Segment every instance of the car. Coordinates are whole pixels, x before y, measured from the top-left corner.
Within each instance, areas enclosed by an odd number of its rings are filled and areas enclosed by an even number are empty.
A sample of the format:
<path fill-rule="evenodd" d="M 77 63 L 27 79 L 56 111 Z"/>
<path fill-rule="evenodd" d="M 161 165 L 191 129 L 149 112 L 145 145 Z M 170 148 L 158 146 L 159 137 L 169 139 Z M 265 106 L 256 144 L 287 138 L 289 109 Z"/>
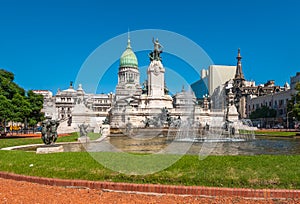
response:
<path fill-rule="evenodd" d="M 42 130 L 42 126 L 40 126 L 36 128 L 37 133 L 38 132 L 41 132 Z"/>
<path fill-rule="evenodd" d="M 279 124 L 277 124 L 272 127 L 275 129 L 280 129 L 284 128 L 284 126 Z"/>

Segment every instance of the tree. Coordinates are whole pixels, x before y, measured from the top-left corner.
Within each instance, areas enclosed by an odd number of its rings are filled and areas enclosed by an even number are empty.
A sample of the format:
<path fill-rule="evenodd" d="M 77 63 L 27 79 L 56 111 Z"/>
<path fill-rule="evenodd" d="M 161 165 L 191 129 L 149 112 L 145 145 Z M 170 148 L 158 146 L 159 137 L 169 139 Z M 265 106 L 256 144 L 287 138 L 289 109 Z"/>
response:
<path fill-rule="evenodd" d="M 2 95 L 6 97 L 8 99 L 12 99 L 14 95 L 18 93 L 19 94 L 22 96 L 25 96 L 25 90 L 19 86 L 15 83 L 13 82 L 14 78 L 14 77 L 13 73 L 7 71 L 2 69 L 0 69 L 0 95 Z"/>
<path fill-rule="evenodd" d="M 12 105 L 13 105 L 13 109 L 14 113 L 12 120 L 18 122 L 22 122 L 24 123 L 26 118 L 28 118 L 31 111 L 30 103 L 26 100 L 26 98 L 17 93 L 17 94 L 14 95 L 11 101 Z"/>
<path fill-rule="evenodd" d="M 295 90 L 297 91 L 295 95 L 292 95 L 291 100 L 288 101 L 288 103 L 287 107 L 288 111 L 292 111 L 292 114 L 290 116 L 292 115 L 294 117 L 299 121 L 300 119 L 300 83 L 299 81 L 296 85 Z"/>
<path fill-rule="evenodd" d="M 2 128 L 3 126 L 3 129 L 6 125 L 6 121 L 8 121 L 12 119 L 13 117 L 13 107 L 10 100 L 5 97 L 6 96 L 0 95 L 0 123 Z"/>
<path fill-rule="evenodd" d="M 36 94 L 31 90 L 27 92 L 27 100 L 30 104 L 30 108 L 31 110 L 28 118 L 29 120 L 29 125 L 32 126 L 36 125 L 39 121 L 41 121 L 45 119 L 44 117 L 44 113 L 41 112 L 41 110 L 43 107 L 43 100 L 44 100 L 42 95 Z"/>
<path fill-rule="evenodd" d="M 5 125 L 6 121 L 12 121 L 26 123 L 28 122 L 30 126 L 36 125 L 40 121 L 44 120 L 44 114 L 40 112 L 43 107 L 43 96 L 36 94 L 32 91 L 27 91 L 27 95 L 24 89 L 14 82 L 13 83 L 14 78 L 14 74 L 5 70 L 0 69 L 0 122 L 3 128 Z"/>
<path fill-rule="evenodd" d="M 277 112 L 276 111 L 275 109 L 272 109 L 266 106 L 262 106 L 262 107 L 257 109 L 250 114 L 250 119 L 265 118 L 271 118 L 276 117 Z"/>

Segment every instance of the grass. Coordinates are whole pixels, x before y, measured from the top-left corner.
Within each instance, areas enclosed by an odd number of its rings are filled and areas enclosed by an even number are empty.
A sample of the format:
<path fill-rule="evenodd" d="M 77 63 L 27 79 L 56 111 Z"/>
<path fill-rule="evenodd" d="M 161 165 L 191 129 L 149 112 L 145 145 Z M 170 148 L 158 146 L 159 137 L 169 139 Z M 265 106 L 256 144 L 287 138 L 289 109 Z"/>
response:
<path fill-rule="evenodd" d="M 177 162 L 161 171 L 146 175 L 131 175 L 117 172 L 105 167 L 112 167 L 121 171 L 125 167 L 133 172 L 136 167 L 140 171 L 147 170 L 154 168 L 159 164 L 177 159 L 177 155 L 158 155 L 128 154 L 124 153 L 102 152 L 95 153 L 79 152 L 69 152 L 50 154 L 36 154 L 32 152 L 14 151 L 0 151 L 0 171 L 12 172 L 19 174 L 53 178 L 76 179 L 123 182 L 186 185 L 215 186 L 220 187 L 277 188 L 296 189 L 300 189 L 300 155 L 288 156 L 283 155 L 277 156 L 268 155 L 246 156 L 210 156 L 200 161 L 196 155 L 186 155 L 179 159 Z M 0 139 L 1 146 L 11 146 L 16 144 L 33 143 L 37 143 L 37 139 Z M 58 138 L 62 141 L 72 141 L 77 139 L 77 133 L 70 136 Z M 94 158 L 98 160 L 102 162 L 97 162 Z M 2 144 L 6 141 L 6 145 Z"/>
<path fill-rule="evenodd" d="M 91 139 L 89 140 L 96 140 L 100 138 L 102 136 L 100 135 L 102 134 L 98 133 L 89 132 L 87 136 Z"/>
<path fill-rule="evenodd" d="M 253 134 L 254 132 L 255 131 L 249 130 L 239 129 L 239 134 Z"/>
<path fill-rule="evenodd" d="M 0 148 L 15 146 L 31 144 L 42 144 L 43 142 L 41 138 L 17 138 L 19 139 L 13 138 L 5 138 L 5 137 L 0 139 Z M 55 142 L 72 142 L 76 141 L 78 137 L 77 133 L 73 133 L 69 136 L 58 137 L 57 141 Z"/>
<path fill-rule="evenodd" d="M 267 131 L 257 130 L 259 131 L 254 131 L 255 135 L 260 136 L 260 135 L 265 136 L 274 136 L 287 137 L 291 137 L 296 136 L 297 132 L 293 132 L 279 131 Z"/>
<path fill-rule="evenodd" d="M 273 136 L 284 137 L 292 137 L 296 136 L 297 132 L 280 131 L 275 131 L 259 130 L 254 131 L 250 130 L 241 130 L 243 129 L 239 130 L 239 133 L 242 134 L 253 134 L 253 133 L 257 136 L 270 136 L 275 137 Z"/>
<path fill-rule="evenodd" d="M 210 156 L 203 160 L 198 160 L 198 156 L 187 155 L 183 156 L 178 162 L 164 170 L 153 174 L 145 175 L 128 175 L 115 172 L 106 168 L 97 162 L 86 152 L 74 152 L 39 155 L 30 152 L 12 151 L 2 151 L 0 158 L 0 170 L 5 171 L 28 175 L 56 178 L 75 179 L 100 180 L 120 182 L 149 183 L 171 184 L 182 185 L 193 185 L 225 187 L 240 187 L 263 188 L 277 188 L 300 189 L 300 181 L 299 166 L 300 156 Z M 101 155 L 108 158 L 112 158 L 123 153 L 101 153 Z M 171 155 L 165 155 L 161 157 L 167 157 Z"/>

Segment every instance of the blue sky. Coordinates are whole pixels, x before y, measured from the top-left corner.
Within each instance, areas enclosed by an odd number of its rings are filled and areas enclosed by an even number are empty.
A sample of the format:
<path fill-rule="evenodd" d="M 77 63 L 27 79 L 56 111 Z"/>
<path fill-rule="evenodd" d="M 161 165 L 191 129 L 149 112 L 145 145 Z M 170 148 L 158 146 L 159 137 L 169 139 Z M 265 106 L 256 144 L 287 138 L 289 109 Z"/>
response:
<path fill-rule="evenodd" d="M 277 85 L 282 85 L 300 69 L 300 11 L 300 3 L 296 0 L 275 1 L 269 0 L 230 0 L 163 1 L 103 1 L 93 0 L 77 1 L 49 0 L 42 1 L 0 0 L 0 67 L 14 73 L 16 82 L 26 89 L 48 89 L 56 93 L 58 88 L 66 89 L 70 81 L 75 81 L 78 72 L 87 58 L 98 46 L 114 37 L 127 32 L 128 27 L 131 31 L 145 29 L 162 29 L 178 33 L 194 41 L 206 51 L 215 64 L 236 65 L 237 48 L 241 48 L 243 68 L 246 79 L 255 80 L 257 84 L 273 79 Z M 112 70 L 117 70 L 118 63 L 116 61 L 108 78 L 112 80 L 110 84 L 103 83 L 99 85 L 98 92 L 105 92 L 114 91 L 117 74 Z M 140 64 L 144 65 L 148 58 L 146 53 L 137 54 Z M 196 80 L 198 76 L 192 74 L 191 81 Z M 144 39 L 149 41 L 149 49 L 152 49 L 151 39 Z M 119 46 L 125 50 L 126 42 Z M 175 60 L 169 63 L 176 65 Z M 166 53 L 164 63 L 168 58 Z"/>

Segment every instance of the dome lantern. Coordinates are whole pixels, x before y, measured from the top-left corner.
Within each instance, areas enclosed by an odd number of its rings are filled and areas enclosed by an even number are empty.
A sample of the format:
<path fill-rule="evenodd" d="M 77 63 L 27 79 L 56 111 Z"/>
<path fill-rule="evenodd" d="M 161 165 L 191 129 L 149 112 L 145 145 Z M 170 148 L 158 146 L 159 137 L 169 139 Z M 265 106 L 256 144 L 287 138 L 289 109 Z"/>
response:
<path fill-rule="evenodd" d="M 132 50 L 131 45 L 130 38 L 128 37 L 127 47 L 126 49 L 121 56 L 120 61 L 119 67 L 121 68 L 122 67 L 127 67 L 138 68 L 138 61 L 136 56 Z"/>

